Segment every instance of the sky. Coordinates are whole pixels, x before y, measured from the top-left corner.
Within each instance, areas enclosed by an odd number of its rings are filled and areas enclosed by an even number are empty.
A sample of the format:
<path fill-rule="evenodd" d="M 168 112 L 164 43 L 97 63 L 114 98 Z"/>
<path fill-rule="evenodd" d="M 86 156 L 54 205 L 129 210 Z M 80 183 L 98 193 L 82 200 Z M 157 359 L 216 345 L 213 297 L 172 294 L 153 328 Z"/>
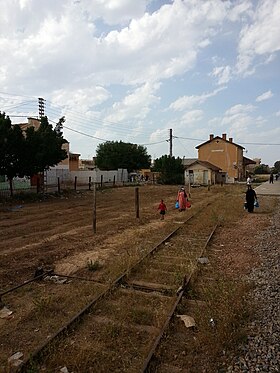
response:
<path fill-rule="evenodd" d="M 280 0 L 58 0 L 0 0 L 0 111 L 9 115 L 13 123 L 26 122 L 28 117 L 38 117 L 38 97 L 44 98 L 45 109 L 44 113 L 53 125 L 64 115 L 66 120 L 62 134 L 70 143 L 70 152 L 81 154 L 81 159 L 89 159 L 96 155 L 97 146 L 105 141 L 123 141 L 145 146 L 152 160 L 170 152 L 170 129 L 172 129 L 172 153 L 175 157 L 198 158 L 196 146 L 209 139 L 209 135 L 220 136 L 225 133 L 236 143 L 244 147 L 244 156 L 251 158 L 260 158 L 262 163 L 273 166 L 280 156 Z"/>

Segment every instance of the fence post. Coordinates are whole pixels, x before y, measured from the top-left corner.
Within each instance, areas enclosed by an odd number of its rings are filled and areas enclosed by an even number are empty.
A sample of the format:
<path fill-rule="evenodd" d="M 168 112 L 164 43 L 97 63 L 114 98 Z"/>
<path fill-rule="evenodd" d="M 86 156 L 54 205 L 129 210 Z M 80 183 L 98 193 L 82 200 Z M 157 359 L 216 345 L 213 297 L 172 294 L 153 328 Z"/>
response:
<path fill-rule="evenodd" d="M 139 189 L 137 186 L 135 189 L 135 204 L 136 218 L 139 218 Z"/>
<path fill-rule="evenodd" d="M 89 176 L 89 182 L 88 185 L 90 191 L 91 189 L 91 176 Z"/>
<path fill-rule="evenodd" d="M 103 175 L 101 175 L 101 180 L 100 185 L 101 183 L 101 189 L 103 185 Z"/>
<path fill-rule="evenodd" d="M 36 182 L 37 195 L 40 191 L 40 182 L 39 175 L 37 175 Z"/>
<path fill-rule="evenodd" d="M 113 183 L 113 187 L 115 187 L 115 176 L 114 174 Z"/>
<path fill-rule="evenodd" d="M 96 185 L 94 181 L 93 186 L 93 232 L 96 233 Z"/>
<path fill-rule="evenodd" d="M 77 189 L 77 176 L 75 176 L 74 187 L 75 192 Z"/>
<path fill-rule="evenodd" d="M 58 192 L 60 195 L 60 177 L 57 177 L 58 185 L 57 183 L 58 188 Z"/>

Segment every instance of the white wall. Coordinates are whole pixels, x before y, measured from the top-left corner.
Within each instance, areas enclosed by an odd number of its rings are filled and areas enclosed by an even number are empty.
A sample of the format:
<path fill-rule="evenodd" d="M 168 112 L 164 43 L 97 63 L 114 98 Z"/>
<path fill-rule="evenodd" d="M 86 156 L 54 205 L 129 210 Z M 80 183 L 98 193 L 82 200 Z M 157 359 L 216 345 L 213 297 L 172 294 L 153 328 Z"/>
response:
<path fill-rule="evenodd" d="M 102 178 L 104 183 L 109 182 L 113 182 L 115 177 L 115 183 L 128 182 L 128 173 L 126 169 L 121 169 L 109 171 L 102 171 L 98 169 L 91 171 L 80 170 L 76 171 L 70 171 L 67 169 L 51 169 L 45 172 L 45 185 L 56 185 L 58 176 L 61 183 L 67 183 L 71 184 L 75 182 L 75 177 L 77 177 L 77 184 L 87 184 L 89 181 L 89 177 L 91 177 L 91 182 L 100 183 Z"/>

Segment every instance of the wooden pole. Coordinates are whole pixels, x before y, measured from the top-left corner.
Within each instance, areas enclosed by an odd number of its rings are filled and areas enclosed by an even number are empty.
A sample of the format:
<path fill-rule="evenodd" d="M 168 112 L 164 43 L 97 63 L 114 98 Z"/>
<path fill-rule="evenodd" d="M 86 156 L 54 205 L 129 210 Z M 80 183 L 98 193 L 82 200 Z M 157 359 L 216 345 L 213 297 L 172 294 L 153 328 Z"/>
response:
<path fill-rule="evenodd" d="M 139 189 L 137 186 L 135 189 L 135 206 L 136 218 L 139 218 Z"/>
<path fill-rule="evenodd" d="M 40 182 L 39 175 L 37 175 L 36 181 L 37 191 L 37 195 L 40 191 Z"/>
<path fill-rule="evenodd" d="M 93 232 L 96 233 L 96 185 L 94 181 L 93 186 Z"/>
<path fill-rule="evenodd" d="M 89 176 L 89 182 L 88 185 L 90 191 L 91 189 L 91 176 Z"/>
<path fill-rule="evenodd" d="M 75 192 L 77 189 L 77 176 L 75 176 L 74 187 Z"/>
<path fill-rule="evenodd" d="M 61 178 L 57 177 L 58 185 L 57 183 L 58 188 L 58 192 L 60 195 L 60 190 L 61 192 L 60 187 L 60 179 Z"/>

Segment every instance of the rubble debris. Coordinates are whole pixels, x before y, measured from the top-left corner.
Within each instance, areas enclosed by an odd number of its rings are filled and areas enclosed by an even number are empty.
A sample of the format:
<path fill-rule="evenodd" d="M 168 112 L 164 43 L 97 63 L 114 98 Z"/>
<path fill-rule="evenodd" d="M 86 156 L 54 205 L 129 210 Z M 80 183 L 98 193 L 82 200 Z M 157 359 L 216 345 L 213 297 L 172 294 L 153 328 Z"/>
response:
<path fill-rule="evenodd" d="M 0 318 L 2 319 L 6 319 L 10 318 L 10 317 L 13 312 L 14 311 L 9 310 L 5 305 L 0 311 Z"/>
<path fill-rule="evenodd" d="M 190 316 L 186 315 L 177 315 L 177 317 L 179 317 L 184 323 L 187 328 L 194 327 L 196 324 L 194 318 Z"/>
<path fill-rule="evenodd" d="M 22 364 L 23 360 L 20 359 L 23 357 L 23 353 L 21 352 L 16 352 L 16 353 L 12 355 L 12 356 L 8 358 L 8 363 L 11 365 L 16 367 Z"/>
<path fill-rule="evenodd" d="M 206 257 L 200 257 L 197 259 L 198 263 L 203 264 L 208 264 L 209 262 L 208 258 Z"/>

